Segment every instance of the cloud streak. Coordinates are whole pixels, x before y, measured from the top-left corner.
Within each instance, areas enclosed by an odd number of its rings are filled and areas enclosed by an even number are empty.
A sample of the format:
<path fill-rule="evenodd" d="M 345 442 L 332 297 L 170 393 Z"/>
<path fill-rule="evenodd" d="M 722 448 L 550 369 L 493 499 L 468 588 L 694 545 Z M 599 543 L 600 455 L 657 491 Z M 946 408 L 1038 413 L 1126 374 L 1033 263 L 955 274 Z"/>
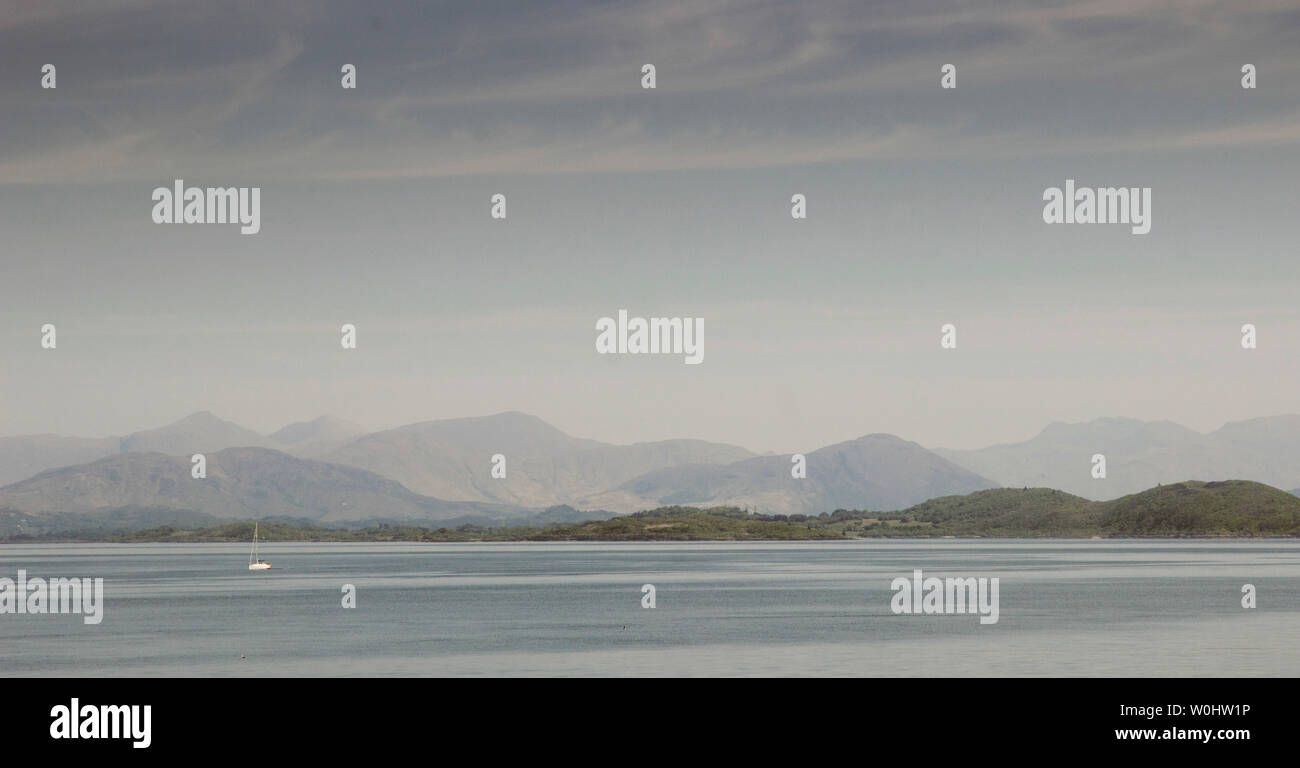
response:
<path fill-rule="evenodd" d="M 1048 7 L 1026 2 L 954 10 L 941 3 L 834 3 L 718 2 L 575 3 L 444 6 L 386 4 L 364 19 L 353 5 L 341 3 L 216 4 L 199 9 L 138 2 L 94 6 L 10 4 L 0 36 L 5 65 L 0 96 L 8 113 L 24 115 L 0 127 L 0 184 L 152 179 L 179 165 L 198 173 L 261 171 L 282 178 L 401 178 L 513 173 L 612 173 L 785 166 L 1016 148 L 1037 153 L 1077 151 L 1072 135 L 1096 135 L 1100 109 L 1130 109 L 1141 118 L 1128 125 L 1108 125 L 1105 140 L 1117 150 L 1294 144 L 1285 97 L 1300 94 L 1300 68 L 1284 47 L 1298 40 L 1275 25 L 1288 6 L 1277 3 L 1074 2 Z M 1275 98 L 1258 97 L 1248 111 L 1224 102 L 1242 55 L 1256 55 Z M 1206 102 L 1222 104 L 1218 114 L 1177 114 L 1149 120 L 1149 104 Z M 960 89 L 945 100 L 936 91 L 940 63 L 958 63 Z M 60 89 L 43 93 L 36 85 L 39 62 L 60 66 Z M 357 63 L 360 87 L 352 93 L 338 88 L 339 65 Z M 637 84 L 643 62 L 659 67 L 660 89 L 644 93 Z"/>

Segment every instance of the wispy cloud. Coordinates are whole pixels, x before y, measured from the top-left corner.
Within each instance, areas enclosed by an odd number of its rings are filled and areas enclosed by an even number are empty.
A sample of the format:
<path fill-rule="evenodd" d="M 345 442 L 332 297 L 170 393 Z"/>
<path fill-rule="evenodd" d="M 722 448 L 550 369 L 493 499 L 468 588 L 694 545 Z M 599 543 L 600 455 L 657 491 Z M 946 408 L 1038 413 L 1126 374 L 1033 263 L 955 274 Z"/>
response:
<path fill-rule="evenodd" d="M 0 125 L 0 184 L 158 178 L 179 167 L 194 173 L 251 173 L 288 178 L 397 178 L 509 173 L 632 172 L 689 169 L 772 167 L 974 151 L 1074 152 L 1103 125 L 1105 145 L 1115 152 L 1207 146 L 1272 146 L 1295 143 L 1285 96 L 1300 93 L 1300 62 L 1284 53 L 1300 39 L 1283 23 L 1293 4 L 1090 0 L 1045 6 L 1031 1 L 960 7 L 934 2 L 655 1 L 646 2 L 374 7 L 364 11 L 349 3 L 212 4 L 194 8 L 151 2 L 0 4 L 1 102 L 10 119 Z M 1271 89 L 1250 107 L 1198 113 L 1185 105 L 1226 102 L 1243 56 L 1257 57 Z M 37 88 L 39 64 L 48 60 L 60 66 L 60 88 L 46 93 Z M 959 91 L 938 94 L 938 67 L 959 64 Z M 346 93 L 337 84 L 343 62 L 359 66 L 359 89 Z M 638 87 L 642 63 L 658 66 L 660 87 L 652 93 Z M 1139 118 L 1124 124 L 1097 113 L 1106 109 L 1129 110 Z"/>

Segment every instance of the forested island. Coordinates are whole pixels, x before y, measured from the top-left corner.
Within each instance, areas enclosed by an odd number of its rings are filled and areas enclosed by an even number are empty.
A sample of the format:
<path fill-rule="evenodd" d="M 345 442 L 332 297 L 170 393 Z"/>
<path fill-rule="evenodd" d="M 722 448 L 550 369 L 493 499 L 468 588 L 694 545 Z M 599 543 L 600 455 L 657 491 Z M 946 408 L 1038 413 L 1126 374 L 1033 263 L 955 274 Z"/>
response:
<path fill-rule="evenodd" d="M 703 508 L 672 506 L 607 519 L 520 526 L 459 525 L 451 528 L 382 523 L 364 528 L 335 528 L 294 522 L 260 521 L 260 536 L 264 541 L 443 542 L 476 541 L 651 541 L 728 540 L 843 540 L 869 538 L 1003 537 L 1007 538 L 1214 537 L 1300 537 L 1300 497 L 1265 485 L 1249 481 L 1187 482 L 1158 487 L 1110 501 L 1092 501 L 1053 489 L 1035 488 L 985 490 L 966 495 L 935 498 L 904 510 L 888 512 L 843 509 L 814 516 L 754 514 L 734 507 Z M 167 525 L 132 531 L 67 531 L 5 537 L 7 541 L 213 542 L 249 541 L 252 536 L 252 520 L 191 528 Z"/>

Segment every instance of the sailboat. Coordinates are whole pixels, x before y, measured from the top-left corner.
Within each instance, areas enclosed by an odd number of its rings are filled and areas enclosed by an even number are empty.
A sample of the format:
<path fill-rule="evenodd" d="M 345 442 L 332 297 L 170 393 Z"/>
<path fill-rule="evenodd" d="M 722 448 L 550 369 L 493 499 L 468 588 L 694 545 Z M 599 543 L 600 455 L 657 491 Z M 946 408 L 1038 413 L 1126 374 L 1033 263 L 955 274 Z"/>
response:
<path fill-rule="evenodd" d="M 258 524 L 256 521 L 252 549 L 250 554 L 248 570 L 269 570 L 271 567 L 271 563 L 262 561 L 257 555 Z"/>

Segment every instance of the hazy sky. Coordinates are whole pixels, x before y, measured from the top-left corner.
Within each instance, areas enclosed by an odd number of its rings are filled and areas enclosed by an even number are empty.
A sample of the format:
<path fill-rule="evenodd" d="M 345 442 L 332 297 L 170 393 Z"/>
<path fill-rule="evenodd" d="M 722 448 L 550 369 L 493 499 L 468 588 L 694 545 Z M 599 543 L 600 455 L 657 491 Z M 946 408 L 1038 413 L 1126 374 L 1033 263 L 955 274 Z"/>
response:
<path fill-rule="evenodd" d="M 618 442 L 697 436 L 761 450 L 804 450 L 877 431 L 933 446 L 972 447 L 1027 438 L 1052 421 L 1114 416 L 1173 420 L 1206 431 L 1234 419 L 1300 411 L 1300 263 L 1296 233 L 1300 132 L 1300 3 L 1232 2 L 862 2 L 302 2 L 0 2 L 0 433 L 125 434 L 206 409 L 262 432 L 327 412 L 377 429 L 432 418 L 526 410 L 575 435 Z M 596 355 L 595 321 L 624 307 L 634 315 L 704 317 L 705 363 L 685 366 L 680 356 Z M 261 233 L 241 236 L 237 226 L 153 224 L 151 192 L 178 179 L 201 186 L 261 186 Z M 1070 178 L 1082 186 L 1152 187 L 1152 232 L 1136 237 L 1124 226 L 1043 224 L 1043 191 Z M 489 218 L 490 195 L 507 194 L 508 220 Z M 1242 350 L 1239 327 L 1256 323 L 1260 348 Z M 341 324 L 358 326 L 358 350 L 340 349 Z M 57 324 L 58 349 L 40 349 L 41 324 Z M 957 324 L 958 349 L 940 349 L 942 324 Z M 790 218 L 793 193 L 807 195 L 808 220 Z M 957 89 L 940 89 L 940 66 L 957 66 Z M 357 89 L 340 88 L 342 64 L 357 65 Z M 1257 66 L 1258 89 L 1241 88 L 1241 65 Z M 657 89 L 639 87 L 644 63 L 657 65 Z M 40 88 L 44 63 L 57 66 L 57 89 Z"/>

